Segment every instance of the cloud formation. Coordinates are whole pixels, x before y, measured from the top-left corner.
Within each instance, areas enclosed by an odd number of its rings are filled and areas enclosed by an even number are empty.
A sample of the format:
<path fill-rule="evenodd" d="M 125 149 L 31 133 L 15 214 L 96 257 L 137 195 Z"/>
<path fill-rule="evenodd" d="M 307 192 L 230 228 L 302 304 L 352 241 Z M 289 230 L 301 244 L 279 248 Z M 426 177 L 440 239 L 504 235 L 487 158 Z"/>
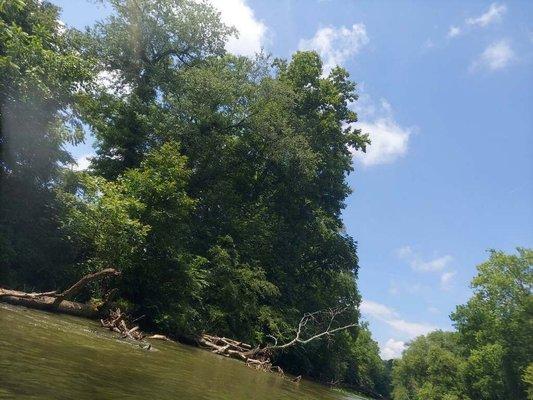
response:
<path fill-rule="evenodd" d="M 246 56 L 253 56 L 265 46 L 266 36 L 268 30 L 266 25 L 255 17 L 253 9 L 248 5 L 246 0 L 210 0 L 210 3 L 220 12 L 221 20 L 226 24 L 235 27 L 239 33 L 238 37 L 233 37 L 226 43 L 226 49 L 230 52 L 234 54 Z"/>
<path fill-rule="evenodd" d="M 381 358 L 385 360 L 393 359 L 401 357 L 403 351 L 407 347 L 404 341 L 395 340 L 391 337 L 381 348 Z"/>
<path fill-rule="evenodd" d="M 360 306 L 360 309 L 363 315 L 376 319 L 387 324 L 399 333 L 401 333 L 409 339 L 422 335 L 437 329 L 437 327 L 433 325 L 425 323 L 420 323 L 407 321 L 401 318 L 399 314 L 393 309 L 386 306 L 386 305 L 368 300 L 363 300 Z"/>
<path fill-rule="evenodd" d="M 357 125 L 364 133 L 370 133 L 371 144 L 368 148 L 366 153 L 361 154 L 360 159 L 363 165 L 367 166 L 371 166 L 383 164 L 390 164 L 406 154 L 408 150 L 408 143 L 411 132 L 408 128 L 403 128 L 391 118 L 381 118 L 371 122 L 362 122 Z"/>
<path fill-rule="evenodd" d="M 507 40 L 500 40 L 492 43 L 478 56 L 471 65 L 470 70 L 472 72 L 481 69 L 492 71 L 501 70 L 511 64 L 515 57 L 515 54 Z"/>
<path fill-rule="evenodd" d="M 452 38 L 456 37 L 460 35 L 462 31 L 460 27 L 456 26 L 450 26 L 447 36 L 450 38 Z"/>
<path fill-rule="evenodd" d="M 367 167 L 392 163 L 407 154 L 409 146 L 409 140 L 412 133 L 412 128 L 402 127 L 393 117 L 392 107 L 389 102 L 382 98 L 377 105 L 368 95 L 362 94 L 358 102 L 353 104 L 352 107 L 358 114 L 360 121 L 355 126 L 364 133 L 369 134 L 371 145 L 367 147 L 366 153 L 352 151 L 353 156 Z"/>
<path fill-rule="evenodd" d="M 446 255 L 439 257 L 427 260 L 423 260 L 420 255 L 413 251 L 410 246 L 405 246 L 396 251 L 399 258 L 407 261 L 410 266 L 414 271 L 423 272 L 436 272 L 441 271 L 447 267 L 453 260 L 453 257 L 450 255 Z"/>
<path fill-rule="evenodd" d="M 456 272 L 454 271 L 449 271 L 441 274 L 440 278 L 441 288 L 445 290 L 449 289 L 452 281 L 456 274 Z"/>
<path fill-rule="evenodd" d="M 79 157 L 75 160 L 75 164 L 72 164 L 72 169 L 75 171 L 82 171 L 88 169 L 91 161 L 90 158 L 95 156 L 95 154 L 91 153 L 87 154 L 86 154 Z"/>
<path fill-rule="evenodd" d="M 487 11 L 478 17 L 465 19 L 466 24 L 480 27 L 484 27 L 494 22 L 500 21 L 502 16 L 507 10 L 506 6 L 502 4 L 492 3 Z"/>
<path fill-rule="evenodd" d="M 448 267 L 453 262 L 454 258 L 450 255 L 446 255 L 430 259 L 424 259 L 409 246 L 405 246 L 397 250 L 397 256 L 408 263 L 412 270 L 418 272 L 423 272 L 436 273 L 440 274 L 440 287 L 444 290 L 449 290 L 452 285 L 452 281 L 457 272 L 453 271 L 450 271 Z"/>
<path fill-rule="evenodd" d="M 454 25 L 450 26 L 447 35 L 448 38 L 454 38 L 468 31 L 472 28 L 484 28 L 493 23 L 498 22 L 502 19 L 503 14 L 507 11 L 507 7 L 502 4 L 492 3 L 487 11 L 481 15 L 477 17 L 473 17 L 465 19 L 463 26 L 456 26 Z"/>
<path fill-rule="evenodd" d="M 342 65 L 350 58 L 359 53 L 362 48 L 368 44 L 369 40 L 364 23 L 358 23 L 349 28 L 343 26 L 339 27 L 324 27 L 317 30 L 314 36 L 310 39 L 303 39 L 299 41 L 299 50 L 316 50 L 323 60 L 324 73 L 327 74 L 337 65 Z"/>

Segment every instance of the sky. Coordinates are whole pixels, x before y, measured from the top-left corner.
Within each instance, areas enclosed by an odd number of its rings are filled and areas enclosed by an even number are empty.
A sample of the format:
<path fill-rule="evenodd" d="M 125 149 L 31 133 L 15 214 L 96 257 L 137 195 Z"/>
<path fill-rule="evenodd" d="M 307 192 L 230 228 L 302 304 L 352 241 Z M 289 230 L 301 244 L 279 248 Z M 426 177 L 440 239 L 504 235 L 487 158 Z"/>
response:
<path fill-rule="evenodd" d="M 488 248 L 512 252 L 517 246 L 532 247 L 533 240 L 533 1 L 491 1 L 315 0 L 211 0 L 225 22 L 238 28 L 240 36 L 227 43 L 227 50 L 250 57 L 262 48 L 276 57 L 288 58 L 297 50 L 314 49 L 322 56 L 326 71 L 340 63 L 358 84 L 359 100 L 352 106 L 359 116 L 357 126 L 370 135 L 372 144 L 366 154 L 353 154 L 355 170 L 347 179 L 354 193 L 347 199 L 343 217 L 347 231 L 358 243 L 359 265 L 358 287 L 362 295 L 361 311 L 379 345 L 384 359 L 399 357 L 406 344 L 415 337 L 435 329 L 454 329 L 449 316 L 458 304 L 465 303 L 471 295 L 469 282 L 476 273 L 476 266 L 488 258 Z M 81 28 L 107 16 L 110 9 L 86 0 L 52 0 L 63 9 L 60 19 L 68 25 Z M 71 149 L 81 169 L 87 166 L 87 158 L 93 153 L 92 142 L 89 136 L 84 144 Z"/>

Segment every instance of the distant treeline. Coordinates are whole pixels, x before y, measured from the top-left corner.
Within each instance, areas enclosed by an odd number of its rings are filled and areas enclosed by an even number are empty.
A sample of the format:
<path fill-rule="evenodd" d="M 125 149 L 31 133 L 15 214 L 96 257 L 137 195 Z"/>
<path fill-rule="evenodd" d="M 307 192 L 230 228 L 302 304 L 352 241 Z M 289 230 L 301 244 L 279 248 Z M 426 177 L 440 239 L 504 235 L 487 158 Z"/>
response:
<path fill-rule="evenodd" d="M 393 371 L 393 400 L 518 400 L 533 399 L 533 250 L 518 248 L 518 255 L 509 255 L 496 251 L 491 251 L 489 260 L 478 266 L 478 274 L 472 281 L 473 295 L 467 303 L 457 307 L 451 318 L 456 328 L 455 332 L 436 331 L 416 339 L 410 344 L 400 360 L 395 361 Z"/>

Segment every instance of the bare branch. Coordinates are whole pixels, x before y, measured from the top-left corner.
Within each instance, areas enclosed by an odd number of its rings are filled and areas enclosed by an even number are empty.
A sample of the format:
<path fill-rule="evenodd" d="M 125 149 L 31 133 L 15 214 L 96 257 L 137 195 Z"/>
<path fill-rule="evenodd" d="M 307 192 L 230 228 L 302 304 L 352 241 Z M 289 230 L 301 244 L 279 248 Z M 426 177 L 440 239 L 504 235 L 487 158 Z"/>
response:
<path fill-rule="evenodd" d="M 115 276 L 120 275 L 120 272 L 112 268 L 107 268 L 92 274 L 87 275 L 83 277 L 77 282 L 69 288 L 63 292 L 57 295 L 56 302 L 55 300 L 54 304 L 58 304 L 65 299 L 68 299 L 74 297 L 84 289 L 86 285 L 93 281 L 109 276 Z"/>
<path fill-rule="evenodd" d="M 275 344 L 268 346 L 268 345 L 260 350 L 264 352 L 287 348 L 297 344 L 305 344 L 325 336 L 329 336 L 337 332 L 357 326 L 357 322 L 347 324 L 333 328 L 334 324 L 339 316 L 348 311 L 348 307 L 342 308 L 331 308 L 326 310 L 322 310 L 304 314 L 300 321 L 296 330 L 296 334 L 294 338 L 288 342 L 278 345 L 278 340 L 270 335 L 275 340 Z M 325 316 L 323 315 L 329 316 L 329 321 L 326 328 L 323 331 L 316 333 L 309 337 L 303 338 L 303 332 L 310 322 L 312 322 L 319 325 L 318 317 Z"/>

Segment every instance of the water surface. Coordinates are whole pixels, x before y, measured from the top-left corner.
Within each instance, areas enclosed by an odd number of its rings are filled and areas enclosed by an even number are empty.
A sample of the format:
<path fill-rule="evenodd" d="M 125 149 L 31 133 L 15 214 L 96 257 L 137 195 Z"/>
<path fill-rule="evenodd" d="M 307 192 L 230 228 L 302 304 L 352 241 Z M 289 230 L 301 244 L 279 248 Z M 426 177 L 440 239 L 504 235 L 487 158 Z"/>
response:
<path fill-rule="evenodd" d="M 236 360 L 228 359 L 196 348 L 173 343 L 153 341 L 154 351 L 143 350 L 138 344 L 122 340 L 102 328 L 95 322 L 70 316 L 53 314 L 0 303 L 0 399 L 65 399 L 74 400 L 96 399 L 227 400 L 244 400 L 253 399 L 264 400 L 289 399 L 348 400 L 362 399 L 356 396 L 343 394 L 311 382 L 292 383 L 274 374 L 253 370 Z"/>

